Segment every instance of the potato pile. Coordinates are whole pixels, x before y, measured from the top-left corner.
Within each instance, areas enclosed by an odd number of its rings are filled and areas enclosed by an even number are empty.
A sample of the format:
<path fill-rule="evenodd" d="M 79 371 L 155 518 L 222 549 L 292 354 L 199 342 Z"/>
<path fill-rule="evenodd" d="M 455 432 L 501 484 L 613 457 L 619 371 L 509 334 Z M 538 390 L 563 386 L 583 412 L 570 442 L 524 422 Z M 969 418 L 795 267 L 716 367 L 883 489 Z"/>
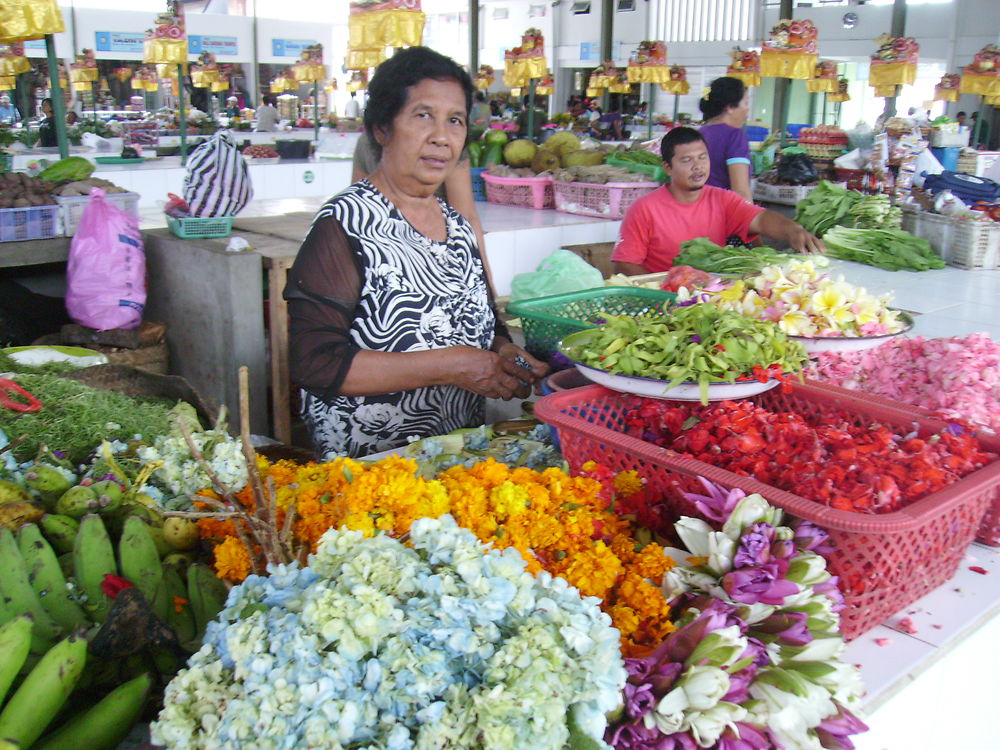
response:
<path fill-rule="evenodd" d="M 9 172 L 11 173 L 0 174 L 0 208 L 24 208 L 37 206 L 54 205 L 56 201 L 52 193 L 57 183 L 39 179 L 23 173 Z"/>
<path fill-rule="evenodd" d="M 101 188 L 107 194 L 111 194 L 124 193 L 128 191 L 107 180 L 100 178 L 91 177 L 84 180 L 73 181 L 65 184 L 55 189 L 54 193 L 62 197 L 74 197 L 89 196 L 91 189 L 95 187 Z"/>

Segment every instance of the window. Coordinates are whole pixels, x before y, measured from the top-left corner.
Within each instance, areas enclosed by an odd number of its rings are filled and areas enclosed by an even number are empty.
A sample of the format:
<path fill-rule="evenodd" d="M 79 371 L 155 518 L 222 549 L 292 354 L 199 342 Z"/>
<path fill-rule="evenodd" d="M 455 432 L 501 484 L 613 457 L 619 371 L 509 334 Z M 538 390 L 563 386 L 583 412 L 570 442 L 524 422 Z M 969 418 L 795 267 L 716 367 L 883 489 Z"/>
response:
<path fill-rule="evenodd" d="M 654 38 L 663 38 L 667 43 L 674 42 L 730 41 L 753 39 L 754 31 L 757 11 L 760 6 L 759 0 L 657 0 L 654 10 L 658 32 Z"/>
<path fill-rule="evenodd" d="M 574 0 L 574 1 L 571 7 L 571 12 L 576 15 L 590 14 L 591 4 L 590 0 Z"/>
<path fill-rule="evenodd" d="M 504 7 L 493 8 L 492 16 L 493 20 L 504 20 L 508 18 L 509 12 L 508 8 Z"/>
<path fill-rule="evenodd" d="M 627 12 L 634 11 L 636 6 L 636 0 L 618 0 L 617 7 L 617 12 Z"/>

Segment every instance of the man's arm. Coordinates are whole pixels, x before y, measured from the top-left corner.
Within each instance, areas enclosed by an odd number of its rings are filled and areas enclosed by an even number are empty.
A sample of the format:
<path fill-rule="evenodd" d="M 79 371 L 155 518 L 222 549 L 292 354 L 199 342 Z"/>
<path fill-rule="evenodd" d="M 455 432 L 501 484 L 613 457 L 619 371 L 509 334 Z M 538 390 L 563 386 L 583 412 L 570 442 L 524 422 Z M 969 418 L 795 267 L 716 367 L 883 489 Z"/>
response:
<path fill-rule="evenodd" d="M 776 212 L 769 210 L 763 210 L 750 222 L 749 231 L 753 234 L 763 234 L 776 239 L 785 241 L 795 250 L 801 253 L 825 253 L 825 246 L 820 239 L 807 231 L 800 225 Z"/>
<path fill-rule="evenodd" d="M 643 266 L 635 263 L 614 261 L 612 265 L 614 274 L 623 274 L 627 276 L 642 275 L 649 273 L 647 269 Z"/>

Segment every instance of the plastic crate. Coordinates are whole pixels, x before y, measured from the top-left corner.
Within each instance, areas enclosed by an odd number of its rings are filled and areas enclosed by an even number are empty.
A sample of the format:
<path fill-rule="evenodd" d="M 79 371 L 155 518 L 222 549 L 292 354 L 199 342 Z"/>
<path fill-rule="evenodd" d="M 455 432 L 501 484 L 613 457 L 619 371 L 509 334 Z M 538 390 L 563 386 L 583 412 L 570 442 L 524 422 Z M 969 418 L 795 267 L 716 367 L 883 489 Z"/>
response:
<path fill-rule="evenodd" d="M 795 517 L 815 523 L 830 533 L 835 549 L 828 558 L 831 573 L 838 576 L 846 606 L 841 615 L 841 629 L 846 639 L 855 639 L 952 577 L 989 508 L 997 499 L 1000 482 L 1000 461 L 995 461 L 946 488 L 893 513 L 870 515 L 843 511 L 677 454 L 622 433 L 625 416 L 642 400 L 594 385 L 545 396 L 535 404 L 534 416 L 558 429 L 563 455 L 574 474 L 587 460 L 596 460 L 614 471 L 635 470 L 645 481 L 647 490 L 662 498 L 672 516 L 699 515 L 695 506 L 681 496 L 681 492 L 704 492 L 696 477 L 703 477 L 726 487 L 757 493 Z M 858 398 L 842 390 L 810 383 L 793 385 L 787 393 L 779 387 L 751 399 L 763 407 L 775 410 L 793 410 L 807 414 L 845 417 L 861 426 L 876 420 L 909 432 L 916 423 L 922 436 L 947 428 L 946 422 L 925 417 L 895 401 L 885 407 L 872 397 Z M 1000 452 L 1000 437 L 979 437 L 984 449 Z"/>
<path fill-rule="evenodd" d="M 487 201 L 494 203 L 529 208 L 539 210 L 554 207 L 553 182 L 550 177 L 518 178 L 510 178 L 494 176 L 487 171 L 480 176 L 485 181 Z"/>
<path fill-rule="evenodd" d="M 954 233 L 949 255 L 945 260 L 949 265 L 969 270 L 994 270 L 1000 268 L 1000 223 L 986 220 L 974 220 L 954 218 Z"/>
<path fill-rule="evenodd" d="M 616 220 L 623 218 L 627 210 L 637 200 L 661 186 L 655 182 L 629 183 L 610 182 L 605 184 L 598 184 L 586 182 L 556 182 L 554 186 L 555 210 L 568 213 Z"/>
<path fill-rule="evenodd" d="M 482 175 L 488 168 L 486 167 L 471 167 L 470 171 L 472 190 L 474 200 L 482 202 L 487 201 L 486 188 Z"/>
<path fill-rule="evenodd" d="M 944 132 L 936 128 L 932 128 L 929 135 L 930 146 L 940 148 L 957 147 L 961 148 L 969 145 L 970 131 L 967 129 L 961 132 Z"/>
<path fill-rule="evenodd" d="M 981 177 L 983 177 L 997 159 L 1000 158 L 1000 151 L 978 151 L 970 149 L 962 149 L 958 162 L 958 171 Z"/>
<path fill-rule="evenodd" d="M 794 139 L 798 139 L 801 129 L 812 127 L 810 124 L 796 124 L 790 123 L 786 125 L 786 132 L 790 137 Z"/>
<path fill-rule="evenodd" d="M 512 302 L 507 305 L 507 314 L 520 318 L 526 343 L 525 348 L 537 358 L 547 359 L 556 352 L 558 342 L 568 334 L 598 326 L 602 317 L 608 314 L 618 315 L 625 314 L 636 316 L 644 313 L 665 311 L 677 297 L 673 292 L 633 287 L 610 287 L 605 287 Z"/>
<path fill-rule="evenodd" d="M 748 141 L 753 142 L 761 142 L 767 139 L 770 131 L 767 127 L 757 126 L 745 126 L 744 129 L 746 133 Z"/>
<path fill-rule="evenodd" d="M 803 185 L 799 186 L 789 185 L 773 185 L 754 180 L 752 186 L 752 195 L 754 200 L 794 206 L 803 200 L 817 185 Z"/>
<path fill-rule="evenodd" d="M 56 200 L 60 207 L 65 236 L 73 237 L 83 213 L 90 200 L 90 196 L 70 197 L 63 197 L 57 196 Z M 138 206 L 140 197 L 138 193 L 128 192 L 124 193 L 105 193 L 105 201 L 129 213 L 138 218 L 139 214 Z"/>
<path fill-rule="evenodd" d="M 175 236 L 185 239 L 200 239 L 219 238 L 228 236 L 232 230 L 233 216 L 213 217 L 199 217 L 175 218 L 167 215 L 168 227 Z"/>
<path fill-rule="evenodd" d="M 849 390 L 826 384 L 822 384 L 829 390 L 847 394 L 853 398 L 871 402 L 882 408 L 898 408 L 910 419 L 914 413 L 928 420 L 943 419 L 931 411 L 920 406 L 899 402 L 880 396 L 860 391 Z M 975 539 L 975 541 L 989 546 L 1000 547 L 1000 493 L 997 493 L 991 506 L 987 509 Z M 989 437 L 995 437 L 991 434 L 984 433 Z"/>
<path fill-rule="evenodd" d="M 0 174 L 12 171 L 13 167 L 13 153 L 0 151 Z"/>
<path fill-rule="evenodd" d="M 28 240 L 47 239 L 61 236 L 60 209 L 57 204 L 44 206 L 0 209 L 0 242 L 24 241 Z"/>
<path fill-rule="evenodd" d="M 606 164 L 613 166 L 627 169 L 635 173 L 645 175 L 653 181 L 660 183 L 665 183 L 669 181 L 669 177 L 662 165 L 652 164 L 641 164 L 627 160 L 617 158 L 613 155 L 609 155 L 606 159 Z"/>

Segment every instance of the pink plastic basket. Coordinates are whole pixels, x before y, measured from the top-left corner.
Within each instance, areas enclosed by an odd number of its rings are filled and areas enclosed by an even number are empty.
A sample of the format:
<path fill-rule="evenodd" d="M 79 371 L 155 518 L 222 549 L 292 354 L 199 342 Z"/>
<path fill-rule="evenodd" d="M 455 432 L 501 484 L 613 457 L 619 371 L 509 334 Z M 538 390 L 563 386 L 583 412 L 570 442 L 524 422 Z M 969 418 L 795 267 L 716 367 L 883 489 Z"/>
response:
<path fill-rule="evenodd" d="M 539 210 L 554 207 L 553 190 L 553 184 L 550 177 L 519 178 L 511 178 L 495 176 L 485 171 L 481 176 L 486 185 L 486 196 L 488 201 L 499 204 L 531 208 Z"/>
<path fill-rule="evenodd" d="M 611 219 L 621 219 L 632 204 L 639 198 L 661 186 L 655 182 L 597 184 L 584 182 L 565 182 L 555 181 L 554 186 L 554 197 L 556 210 L 567 213 Z"/>
<path fill-rule="evenodd" d="M 794 516 L 815 523 L 828 531 L 836 548 L 829 558 L 830 571 L 837 576 L 846 603 L 841 626 L 845 638 L 854 639 L 953 577 L 989 506 L 996 500 L 1000 483 L 1000 460 L 995 462 L 895 513 L 868 515 L 837 510 L 808 499 L 735 474 L 623 434 L 625 417 L 642 400 L 594 385 L 547 395 L 535 403 L 534 415 L 558 429 L 563 455 L 574 473 L 588 460 L 594 460 L 615 471 L 634 470 L 645 479 L 647 490 L 662 498 L 672 516 L 699 515 L 694 505 L 683 498 L 681 492 L 704 492 L 696 477 L 701 476 L 726 487 L 757 493 Z M 948 423 L 916 414 L 898 403 L 880 404 L 873 397 L 857 398 L 854 393 L 813 383 L 795 384 L 787 394 L 779 387 L 751 399 L 763 407 L 775 410 L 793 410 L 805 414 L 844 417 L 861 426 L 876 420 L 909 431 L 916 422 L 923 436 L 945 429 Z M 1000 453 L 1000 439 L 990 436 L 977 436 L 984 449 Z"/>

